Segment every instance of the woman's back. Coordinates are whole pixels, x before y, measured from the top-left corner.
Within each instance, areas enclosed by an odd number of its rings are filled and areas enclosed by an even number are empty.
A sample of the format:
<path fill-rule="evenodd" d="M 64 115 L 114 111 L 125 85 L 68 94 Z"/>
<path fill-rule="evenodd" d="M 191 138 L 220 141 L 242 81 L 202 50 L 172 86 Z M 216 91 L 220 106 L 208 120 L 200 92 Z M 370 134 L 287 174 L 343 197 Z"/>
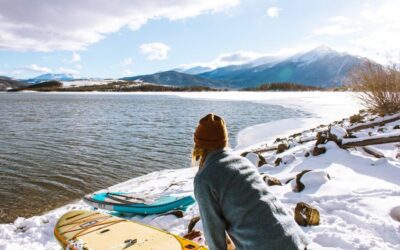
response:
<path fill-rule="evenodd" d="M 256 168 L 246 159 L 225 150 L 218 150 L 209 154 L 195 178 L 195 195 L 198 202 L 206 237 L 210 249 L 226 249 L 225 236 L 225 230 L 228 232 L 235 244 L 237 249 L 304 249 L 307 243 L 307 238 L 283 206 L 273 195 L 269 193 Z"/>

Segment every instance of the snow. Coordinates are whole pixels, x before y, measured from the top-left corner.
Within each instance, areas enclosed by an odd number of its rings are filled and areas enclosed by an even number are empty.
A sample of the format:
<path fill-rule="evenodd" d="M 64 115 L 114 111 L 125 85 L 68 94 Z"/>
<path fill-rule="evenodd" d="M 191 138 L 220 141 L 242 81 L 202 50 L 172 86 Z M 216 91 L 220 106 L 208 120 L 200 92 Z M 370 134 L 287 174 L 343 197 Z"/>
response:
<path fill-rule="evenodd" d="M 92 86 L 93 85 L 104 85 L 115 82 L 124 82 L 123 80 L 113 79 L 76 79 L 74 80 L 62 81 L 63 86 L 64 88 L 69 87 Z"/>
<path fill-rule="evenodd" d="M 342 53 L 337 52 L 330 48 L 326 46 L 320 46 L 308 52 L 301 52 L 291 57 L 290 60 L 294 62 L 301 62 L 305 65 L 314 62 L 319 59 L 329 56 L 333 57 L 338 55 L 342 55 Z"/>
<path fill-rule="evenodd" d="M 258 166 L 260 159 L 258 154 L 251 152 L 245 155 L 247 156 L 245 156 L 253 165 Z"/>
<path fill-rule="evenodd" d="M 341 139 L 346 136 L 347 136 L 347 132 L 345 128 L 338 126 L 332 126 L 330 129 L 330 134 L 336 137 L 336 139 L 342 140 Z"/>
<path fill-rule="evenodd" d="M 313 242 L 308 249 L 400 249 L 400 161 L 396 156 L 400 147 L 399 143 L 391 143 L 371 146 L 386 157 L 377 159 L 358 148 L 344 150 L 331 141 L 322 146 L 327 149 L 326 153 L 316 156 L 310 154 L 315 145 L 315 136 L 318 131 L 329 127 L 321 127 L 314 130 L 309 130 L 319 125 L 331 123 L 335 120 L 341 120 L 357 112 L 360 107 L 350 93 L 309 92 L 305 93 L 246 93 L 232 92 L 228 93 L 177 93 L 176 95 L 187 98 L 226 100 L 243 100 L 280 105 L 305 110 L 312 113 L 314 117 L 307 119 L 290 119 L 257 125 L 239 132 L 239 144 L 235 151 L 240 153 L 247 149 L 253 149 L 266 144 L 273 146 L 276 137 L 286 137 L 291 148 L 277 155 L 275 150 L 261 153 L 268 163 L 259 168 L 259 172 L 281 180 L 283 186 L 270 186 L 269 190 L 293 213 L 297 202 L 305 202 L 318 209 L 320 216 L 320 226 L 301 227 Z M 58 218 L 67 211 L 74 209 L 91 209 L 80 200 L 44 214 L 30 218 L 18 218 L 14 223 L 0 225 L 0 249 L 10 250 L 27 249 L 60 249 L 53 236 L 53 228 Z M 117 191 L 138 193 L 149 196 L 162 194 L 169 195 L 193 194 L 193 177 L 198 169 L 189 167 L 184 169 L 159 171 L 124 182 L 101 191 Z M 189 222 L 194 217 L 199 215 L 198 206 L 194 205 L 185 212 L 183 218 L 177 218 L 173 215 L 160 216 L 156 215 L 127 217 L 129 219 L 149 224 L 180 235 L 186 234 Z M 358 137 L 363 137 L 399 133 L 394 127 L 400 124 L 399 120 L 379 127 L 364 129 L 352 134 Z M 312 170 L 302 176 L 301 181 L 305 187 L 301 192 L 293 192 L 294 178 L 304 170 Z M 342 128 L 351 125 L 347 119 L 340 123 L 335 123 L 335 135 L 343 134 Z M 258 160 L 257 154 L 247 154 L 255 164 Z M 275 167 L 274 161 L 280 156 L 284 162 Z M 203 231 L 201 221 L 194 226 L 196 230 Z M 302 132 L 298 137 L 288 138 L 293 132 Z M 365 119 L 374 119 L 373 115 L 367 115 Z M 195 239 L 204 243 L 204 238 Z M 299 138 L 306 142 L 300 144 Z"/>

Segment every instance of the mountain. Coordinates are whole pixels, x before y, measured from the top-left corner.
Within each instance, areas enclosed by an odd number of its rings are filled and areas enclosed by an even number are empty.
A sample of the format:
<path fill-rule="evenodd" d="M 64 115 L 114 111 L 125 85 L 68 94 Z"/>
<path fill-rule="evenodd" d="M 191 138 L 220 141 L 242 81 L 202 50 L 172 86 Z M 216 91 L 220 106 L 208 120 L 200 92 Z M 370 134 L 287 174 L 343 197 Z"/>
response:
<path fill-rule="evenodd" d="M 254 66 L 254 62 L 242 65 L 230 66 L 220 68 L 197 75 L 201 77 L 214 80 L 222 80 L 226 82 L 230 82 L 232 86 L 239 88 L 248 87 L 254 87 L 267 82 L 292 82 L 311 86 L 328 87 L 339 86 L 343 84 L 349 71 L 356 66 L 364 62 L 368 59 L 355 56 L 345 53 L 340 53 L 326 46 L 321 46 L 312 50 L 294 55 L 283 59 L 272 61 Z"/>
<path fill-rule="evenodd" d="M 194 75 L 204 73 L 212 70 L 212 68 L 210 67 L 197 66 L 189 68 L 183 69 L 185 68 L 177 68 L 172 70 L 181 73 L 189 74 Z"/>
<path fill-rule="evenodd" d="M 148 75 L 142 75 L 138 76 L 121 78 L 121 80 L 136 81 L 140 81 L 148 83 L 152 83 L 164 85 L 179 86 L 195 86 L 218 87 L 229 87 L 229 82 L 222 81 L 204 78 L 199 76 L 182 73 L 176 71 L 170 70 L 172 71 L 166 71 Z"/>
<path fill-rule="evenodd" d="M 19 88 L 25 86 L 26 86 L 26 84 L 22 82 L 15 79 L 13 79 L 9 77 L 4 76 L 0 76 L 0 91 L 5 91 L 9 89 Z"/>
<path fill-rule="evenodd" d="M 74 80 L 74 78 L 72 74 L 54 74 L 49 73 L 41 75 L 40 75 L 34 78 L 23 80 L 25 82 L 33 84 L 42 82 L 55 80 L 58 81 L 69 81 Z"/>
<path fill-rule="evenodd" d="M 214 69 L 212 70 L 207 67 L 199 66 L 186 69 L 177 69 L 169 71 L 146 75 L 121 78 L 125 80 L 139 80 L 150 83 L 154 83 L 163 85 L 182 86 L 195 86 L 199 85 L 211 87 L 224 88 L 253 88 L 265 83 L 281 83 L 288 82 L 318 87 L 334 87 L 343 85 L 350 70 L 359 65 L 367 61 L 368 59 L 352 55 L 348 53 L 341 53 L 325 46 L 320 46 L 309 51 L 298 53 L 294 55 L 286 57 L 264 56 L 242 65 L 231 65 Z"/>

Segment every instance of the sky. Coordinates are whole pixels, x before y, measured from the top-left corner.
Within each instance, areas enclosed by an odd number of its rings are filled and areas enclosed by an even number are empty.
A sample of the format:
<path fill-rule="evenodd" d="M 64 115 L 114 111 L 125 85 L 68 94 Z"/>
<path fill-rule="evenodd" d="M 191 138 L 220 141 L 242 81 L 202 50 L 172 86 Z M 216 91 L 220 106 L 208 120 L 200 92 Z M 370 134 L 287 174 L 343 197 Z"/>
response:
<path fill-rule="evenodd" d="M 395 0 L 199 0 L 52 0 L 0 0 L 0 74 L 21 79 L 28 78 L 47 73 L 65 73 L 72 74 L 76 77 L 90 77 L 113 78 L 153 73 L 178 68 L 186 68 L 199 65 L 213 68 L 233 64 L 242 64 L 266 55 L 284 56 L 311 49 L 320 45 L 328 46 L 336 50 L 370 58 L 381 63 L 398 59 L 400 55 L 400 1 Z"/>

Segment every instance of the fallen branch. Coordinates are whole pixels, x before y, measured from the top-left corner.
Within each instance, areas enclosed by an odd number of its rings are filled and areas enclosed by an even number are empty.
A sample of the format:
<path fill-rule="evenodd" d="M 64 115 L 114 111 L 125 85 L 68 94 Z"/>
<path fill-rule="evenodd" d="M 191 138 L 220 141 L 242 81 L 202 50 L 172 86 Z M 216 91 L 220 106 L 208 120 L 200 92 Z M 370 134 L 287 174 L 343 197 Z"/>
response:
<path fill-rule="evenodd" d="M 310 136 L 300 137 L 299 140 L 296 141 L 301 144 L 304 143 L 315 140 L 318 138 L 314 135 Z"/>
<path fill-rule="evenodd" d="M 272 145 L 274 146 L 264 147 L 266 148 L 261 148 L 253 150 L 250 151 L 258 154 L 259 154 L 271 151 L 277 150 L 278 146 L 279 145 Z"/>
<path fill-rule="evenodd" d="M 397 133 L 390 133 L 382 135 L 378 135 L 369 137 L 357 138 L 347 138 L 342 140 L 341 145 L 342 148 L 347 148 L 360 146 L 360 147 L 364 146 L 380 144 L 391 143 L 396 142 L 400 142 L 400 132 L 395 132 Z"/>
<path fill-rule="evenodd" d="M 377 158 L 384 158 L 385 156 L 380 152 L 379 151 L 367 146 L 362 147 L 362 149 L 367 153 Z"/>
<path fill-rule="evenodd" d="M 377 118 L 373 121 L 372 122 L 364 123 L 360 125 L 356 125 L 350 126 L 346 128 L 347 132 L 352 132 L 367 128 L 370 128 L 376 126 L 381 126 L 386 124 L 387 123 L 393 122 L 399 120 L 400 118 L 400 113 L 394 115 L 386 117 L 382 117 Z"/>

